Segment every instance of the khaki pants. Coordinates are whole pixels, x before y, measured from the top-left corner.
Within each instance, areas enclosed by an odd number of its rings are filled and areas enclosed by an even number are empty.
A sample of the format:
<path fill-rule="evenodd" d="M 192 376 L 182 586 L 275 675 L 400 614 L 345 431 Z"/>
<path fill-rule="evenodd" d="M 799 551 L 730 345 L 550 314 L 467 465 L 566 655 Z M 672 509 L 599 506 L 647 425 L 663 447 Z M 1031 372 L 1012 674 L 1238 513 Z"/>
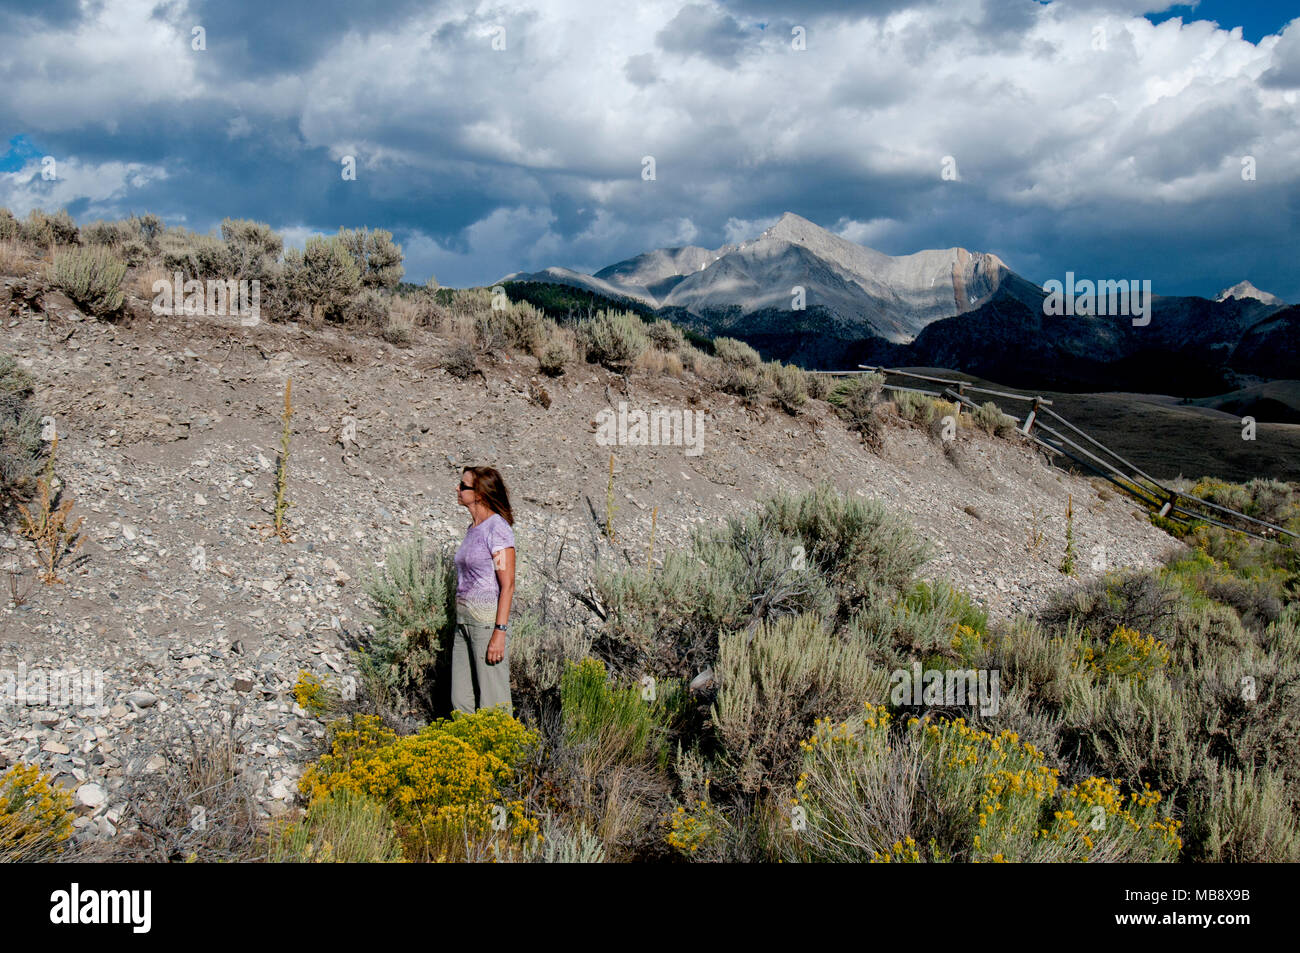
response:
<path fill-rule="evenodd" d="M 487 648 L 494 631 L 494 622 L 480 623 L 458 619 L 453 640 L 451 702 L 455 709 L 472 714 L 477 709 L 502 705 L 508 713 L 513 714 L 510 690 L 509 665 L 509 636 L 501 662 L 489 664 L 486 659 Z"/>

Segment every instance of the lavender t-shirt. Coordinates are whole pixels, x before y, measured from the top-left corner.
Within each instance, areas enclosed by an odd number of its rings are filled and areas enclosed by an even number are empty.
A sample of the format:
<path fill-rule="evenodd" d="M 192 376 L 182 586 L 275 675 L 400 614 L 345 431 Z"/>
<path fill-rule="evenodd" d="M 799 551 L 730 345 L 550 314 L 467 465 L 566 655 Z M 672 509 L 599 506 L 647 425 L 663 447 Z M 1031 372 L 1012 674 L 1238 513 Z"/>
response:
<path fill-rule="evenodd" d="M 493 558 L 501 550 L 516 546 L 511 525 L 499 514 L 494 513 L 476 526 L 471 525 L 455 556 L 458 577 L 457 592 L 457 614 L 476 622 L 494 622 L 500 589 Z"/>

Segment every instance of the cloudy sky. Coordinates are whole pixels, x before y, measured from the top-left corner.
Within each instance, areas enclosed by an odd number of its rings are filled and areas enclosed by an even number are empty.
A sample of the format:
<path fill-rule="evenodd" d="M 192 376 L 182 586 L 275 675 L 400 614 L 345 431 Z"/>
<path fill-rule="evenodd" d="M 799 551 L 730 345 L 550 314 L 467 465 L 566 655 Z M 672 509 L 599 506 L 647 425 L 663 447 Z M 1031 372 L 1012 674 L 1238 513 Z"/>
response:
<path fill-rule="evenodd" d="M 294 244 L 345 225 L 389 228 L 406 249 L 408 279 L 463 286 L 556 264 L 588 272 L 651 247 L 718 244 L 753 237 L 788 210 L 890 255 L 953 245 L 999 254 L 1018 273 L 1038 282 L 1062 276 L 1151 278 L 1156 294 L 1210 294 L 1245 277 L 1295 303 L 1300 293 L 1300 9 L 1295 1 L 1169 5 L 1156 0 L 579 0 L 444 2 L 425 0 L 43 0 L 0 0 L 0 28 L 7 50 L 0 62 L 0 204 L 18 212 L 65 207 L 80 221 L 148 211 L 205 232 L 227 215 L 269 221 Z M 346 156 L 355 157 L 355 181 L 342 176 Z M 653 157 L 655 178 L 642 178 L 646 156 Z"/>

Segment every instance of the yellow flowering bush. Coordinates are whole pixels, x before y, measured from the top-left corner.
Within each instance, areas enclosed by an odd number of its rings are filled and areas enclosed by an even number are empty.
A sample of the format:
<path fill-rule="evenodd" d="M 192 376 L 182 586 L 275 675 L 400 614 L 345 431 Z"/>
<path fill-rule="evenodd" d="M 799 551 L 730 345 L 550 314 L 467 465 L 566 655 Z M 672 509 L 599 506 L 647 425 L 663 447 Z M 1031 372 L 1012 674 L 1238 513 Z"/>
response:
<path fill-rule="evenodd" d="M 320 717 L 329 707 L 328 691 L 324 683 L 319 677 L 308 671 L 301 670 L 294 688 L 294 694 L 297 704 L 315 717 Z"/>
<path fill-rule="evenodd" d="M 1180 852 L 1179 823 L 1160 808 L 1161 794 L 1148 788 L 1124 796 L 1116 780 L 1091 777 L 1063 790 L 1057 769 L 1046 765 L 1044 753 L 1009 730 L 994 734 L 967 724 L 964 719 L 910 719 L 893 733 L 886 708 L 867 704 L 863 716 L 837 724 L 820 719 L 813 735 L 802 743 L 805 764 L 790 801 L 802 824 L 793 828 L 794 853 L 806 859 L 911 862 L 957 859 L 975 862 L 1042 861 L 1173 861 Z"/>
<path fill-rule="evenodd" d="M 9 768 L 0 778 L 0 861 L 45 861 L 62 852 L 64 843 L 72 834 L 72 797 L 68 792 L 58 787 L 34 765 L 19 762 Z"/>
<path fill-rule="evenodd" d="M 373 716 L 356 716 L 331 733 L 331 751 L 309 768 L 300 782 L 300 790 L 312 800 L 341 789 L 370 797 L 385 805 L 393 816 L 408 859 L 431 859 L 464 832 L 481 835 L 495 830 L 519 838 L 537 834 L 537 820 L 526 816 L 522 801 L 501 802 L 501 789 L 511 778 L 515 766 L 536 740 L 536 735 L 498 707 L 434 722 L 412 736 L 396 737 Z"/>
<path fill-rule="evenodd" d="M 1090 646 L 1083 646 L 1079 661 L 1080 665 L 1099 676 L 1116 675 L 1140 681 L 1168 666 L 1170 655 L 1168 647 L 1154 637 L 1118 624 L 1101 652 Z"/>
<path fill-rule="evenodd" d="M 1053 812 L 1051 822 L 1035 835 L 1052 846 L 1059 859 L 1086 861 L 1176 861 L 1183 845 L 1178 832 L 1181 822 L 1162 815 L 1158 808 L 1163 796 L 1146 784 L 1141 792 L 1122 793 L 1119 779 L 1089 777 L 1063 792 L 1059 809 Z"/>
<path fill-rule="evenodd" d="M 951 642 L 951 647 L 965 666 L 976 668 L 983 667 L 987 656 L 990 652 L 1000 649 L 1001 645 L 1000 637 L 969 625 L 959 623 L 954 626 L 954 632 Z"/>
<path fill-rule="evenodd" d="M 894 843 L 887 852 L 874 852 L 872 859 L 872 863 L 921 863 L 921 855 L 917 847 L 916 841 L 910 835 Z"/>
<path fill-rule="evenodd" d="M 706 798 L 697 800 L 692 806 L 678 805 L 665 820 L 669 828 L 665 841 L 672 847 L 689 858 L 701 853 L 706 853 L 724 837 L 727 825 L 708 798 L 708 787 L 710 782 L 706 779 L 705 786 Z"/>

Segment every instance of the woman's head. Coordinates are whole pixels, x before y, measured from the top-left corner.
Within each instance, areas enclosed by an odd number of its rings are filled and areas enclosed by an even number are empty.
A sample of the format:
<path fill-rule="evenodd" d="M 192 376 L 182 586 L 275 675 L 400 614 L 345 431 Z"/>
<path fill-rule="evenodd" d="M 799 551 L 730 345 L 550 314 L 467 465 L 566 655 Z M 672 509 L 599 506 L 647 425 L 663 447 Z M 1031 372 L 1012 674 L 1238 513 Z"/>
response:
<path fill-rule="evenodd" d="M 502 516 L 508 524 L 513 525 L 513 515 L 506 486 L 499 472 L 491 467 L 471 467 L 463 469 L 461 477 L 461 485 L 458 491 L 458 502 L 468 507 L 472 502 L 480 502 L 493 512 Z"/>

